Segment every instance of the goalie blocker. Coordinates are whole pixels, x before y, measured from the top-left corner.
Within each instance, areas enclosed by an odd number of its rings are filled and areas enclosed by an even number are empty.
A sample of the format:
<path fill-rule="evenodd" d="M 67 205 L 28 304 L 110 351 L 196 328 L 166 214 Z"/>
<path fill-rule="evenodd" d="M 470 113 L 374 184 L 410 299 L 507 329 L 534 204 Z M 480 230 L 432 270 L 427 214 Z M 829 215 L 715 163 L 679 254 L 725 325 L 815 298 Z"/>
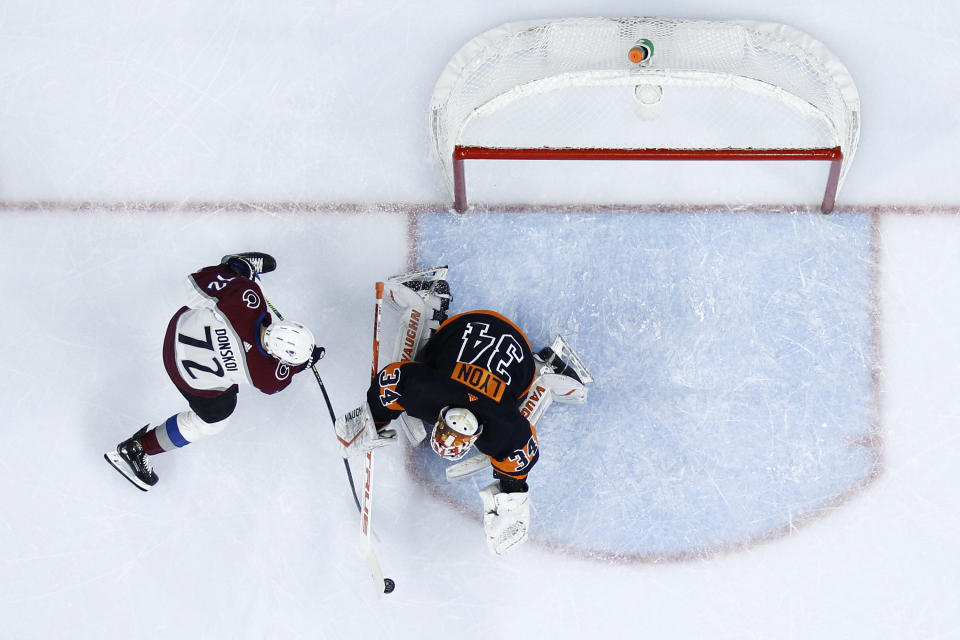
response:
<path fill-rule="evenodd" d="M 423 441 L 429 425 L 434 451 L 446 457 L 461 456 L 473 444 L 481 453 L 486 465 L 492 465 L 495 482 L 480 491 L 484 509 L 484 527 L 489 547 L 496 554 L 508 553 L 528 538 L 530 515 L 527 476 L 540 457 L 535 425 L 552 402 L 585 402 L 585 383 L 593 379 L 562 337 L 535 356 L 525 335 L 512 321 L 493 311 L 477 310 L 445 318 L 450 293 L 445 280 L 446 266 L 390 278 L 384 284 L 380 362 L 390 362 L 378 372 L 368 390 L 366 402 L 337 421 L 338 435 L 347 457 L 396 441 L 396 431 L 388 427 L 396 424 L 413 446 Z"/>

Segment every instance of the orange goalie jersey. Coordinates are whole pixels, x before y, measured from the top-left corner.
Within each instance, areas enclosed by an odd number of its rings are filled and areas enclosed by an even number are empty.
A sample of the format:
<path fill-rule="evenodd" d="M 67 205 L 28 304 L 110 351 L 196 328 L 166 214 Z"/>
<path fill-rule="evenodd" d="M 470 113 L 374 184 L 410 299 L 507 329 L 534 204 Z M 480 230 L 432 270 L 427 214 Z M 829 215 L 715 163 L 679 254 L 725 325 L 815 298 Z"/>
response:
<path fill-rule="evenodd" d="M 369 389 L 367 399 L 375 421 L 382 426 L 404 412 L 432 426 L 444 406 L 468 408 L 480 422 L 482 431 L 475 444 L 478 450 L 490 456 L 495 474 L 503 480 L 511 479 L 522 483 L 538 458 L 536 430 L 521 413 L 520 404 L 537 375 L 533 352 L 525 335 L 513 322 L 496 312 L 483 310 L 463 313 L 447 319 L 417 355 L 417 360 L 390 363 L 378 373 Z"/>

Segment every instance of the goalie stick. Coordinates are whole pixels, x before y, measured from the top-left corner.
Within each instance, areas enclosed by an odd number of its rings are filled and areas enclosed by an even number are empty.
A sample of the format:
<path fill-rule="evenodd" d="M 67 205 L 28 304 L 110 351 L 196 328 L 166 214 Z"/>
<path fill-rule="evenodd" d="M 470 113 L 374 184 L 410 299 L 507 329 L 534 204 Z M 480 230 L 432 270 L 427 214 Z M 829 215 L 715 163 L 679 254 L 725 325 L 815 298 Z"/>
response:
<path fill-rule="evenodd" d="M 383 578 L 377 559 L 373 553 L 370 538 L 371 533 L 369 516 L 372 503 L 372 482 L 373 460 L 372 453 L 368 453 L 365 468 L 364 501 L 362 506 L 357 493 L 348 459 L 344 457 L 343 461 L 351 491 L 357 508 L 361 515 L 362 528 L 366 541 L 366 560 L 378 589 L 377 593 L 391 593 L 396 585 L 391 578 Z M 311 369 L 323 395 L 332 423 L 336 424 L 336 417 L 328 394 L 322 380 L 315 366 L 311 365 Z M 379 303 L 382 299 L 382 283 L 378 283 L 378 303 L 377 316 L 375 320 L 375 328 L 374 375 L 376 372 L 376 348 L 378 343 Z M 284 320 L 283 316 L 270 300 L 265 299 L 267 305 L 280 321 Z"/>
<path fill-rule="evenodd" d="M 365 540 L 365 558 L 377 591 L 378 596 L 382 593 L 391 593 L 395 587 L 395 582 L 389 578 L 384 578 L 379 562 L 373 550 L 371 537 L 372 527 L 374 453 L 372 449 L 365 452 L 364 463 L 364 479 L 362 496 L 361 519 L 361 531 Z M 378 360 L 380 336 L 380 325 L 382 310 L 384 283 L 377 281 L 373 337 L 373 348 L 371 374 L 371 379 L 376 377 L 378 369 Z"/>

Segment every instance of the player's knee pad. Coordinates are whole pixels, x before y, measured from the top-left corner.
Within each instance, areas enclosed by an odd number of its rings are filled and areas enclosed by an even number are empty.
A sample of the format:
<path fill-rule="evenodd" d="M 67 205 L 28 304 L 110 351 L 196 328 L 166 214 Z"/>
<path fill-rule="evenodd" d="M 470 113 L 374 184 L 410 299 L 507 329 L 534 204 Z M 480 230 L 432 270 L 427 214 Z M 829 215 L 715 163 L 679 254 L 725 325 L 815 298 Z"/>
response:
<path fill-rule="evenodd" d="M 203 420 L 193 411 L 187 411 L 176 415 L 167 422 L 167 433 L 174 445 L 181 446 L 221 432 L 229 422 L 229 417 L 213 422 L 207 422 Z"/>

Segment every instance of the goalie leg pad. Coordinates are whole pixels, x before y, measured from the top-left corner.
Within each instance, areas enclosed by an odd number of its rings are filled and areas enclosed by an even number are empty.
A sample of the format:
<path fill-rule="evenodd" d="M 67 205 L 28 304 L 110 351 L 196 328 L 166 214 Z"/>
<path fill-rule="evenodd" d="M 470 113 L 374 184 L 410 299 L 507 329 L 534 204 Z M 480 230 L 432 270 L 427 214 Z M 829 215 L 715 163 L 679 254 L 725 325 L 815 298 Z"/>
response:
<path fill-rule="evenodd" d="M 587 390 L 584 384 L 568 376 L 555 373 L 545 373 L 538 378 L 537 383 L 541 384 L 549 390 L 552 397 L 553 401 L 565 404 L 584 404 L 587 399 Z"/>
<path fill-rule="evenodd" d="M 520 408 L 521 414 L 529 420 L 531 424 L 536 425 L 553 402 L 558 402 L 564 404 L 584 404 L 587 399 L 587 389 L 584 384 L 568 376 L 554 373 L 541 373 L 531 386 L 530 390 L 521 403 Z"/>
<path fill-rule="evenodd" d="M 479 491 L 483 504 L 484 512 L 483 521 L 488 547 L 492 553 L 502 556 L 516 549 L 528 539 L 530 520 L 529 492 L 503 493 L 498 480 Z"/>
<path fill-rule="evenodd" d="M 446 318 L 451 298 L 449 284 L 446 279 L 449 267 L 443 265 L 399 275 L 391 276 L 387 281 L 388 285 L 392 283 L 399 283 L 408 289 L 417 293 L 432 311 L 431 330 L 435 330 Z"/>
<path fill-rule="evenodd" d="M 385 289 L 383 322 L 385 338 L 381 347 L 382 360 L 391 362 L 415 359 L 416 355 L 430 337 L 431 331 L 438 326 L 432 319 L 435 310 L 430 300 L 426 300 L 415 292 L 401 284 L 387 283 Z M 438 307 L 440 302 L 433 301 Z"/>

